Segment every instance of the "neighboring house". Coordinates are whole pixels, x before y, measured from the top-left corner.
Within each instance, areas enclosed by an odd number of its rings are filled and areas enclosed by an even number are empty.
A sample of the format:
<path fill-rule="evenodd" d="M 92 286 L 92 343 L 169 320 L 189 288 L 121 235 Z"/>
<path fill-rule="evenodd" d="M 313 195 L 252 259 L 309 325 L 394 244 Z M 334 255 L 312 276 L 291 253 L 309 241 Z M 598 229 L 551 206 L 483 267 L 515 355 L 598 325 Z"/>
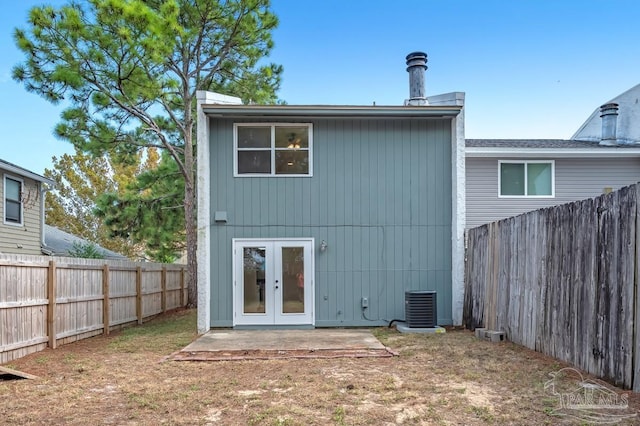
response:
<path fill-rule="evenodd" d="M 0 159 L 0 174 L 2 178 L 2 184 L 0 192 L 3 201 L 0 205 L 0 213 L 3 219 L 0 225 L 0 253 L 9 254 L 48 255 L 67 256 L 74 244 L 86 244 L 90 242 L 45 224 L 45 215 L 44 211 L 45 193 L 55 185 L 54 181 Z M 108 259 L 127 259 L 126 257 L 96 245 L 97 249 Z"/>
<path fill-rule="evenodd" d="M 104 259 L 119 260 L 128 260 L 127 257 L 104 248 L 92 242 L 83 239 L 72 234 L 70 234 L 55 227 L 45 224 L 44 228 L 45 240 L 45 244 L 42 251 L 45 254 L 53 256 L 68 256 L 80 247 L 89 245 L 93 245 L 98 253 L 102 255 Z"/>
<path fill-rule="evenodd" d="M 36 255 L 41 254 L 41 248 L 43 244 L 44 206 L 44 194 L 54 185 L 53 181 L 23 168 L 0 159 L 0 174 L 2 181 L 0 188 L 0 195 L 2 199 L 0 206 L 0 213 L 2 217 L 0 224 L 0 253 L 25 254 Z"/>
<path fill-rule="evenodd" d="M 463 292 L 464 174 L 464 145 L 463 92 L 425 98 L 423 85 L 426 55 L 418 52 L 407 57 L 411 98 L 402 106 L 345 106 L 241 105 L 238 99 L 199 91 L 198 97 L 198 331 L 205 332 L 211 327 L 254 327 L 259 326 L 318 327 L 387 325 L 387 321 L 404 318 L 405 292 L 412 290 L 436 290 L 438 324 L 461 324 Z"/>
<path fill-rule="evenodd" d="M 615 104 L 618 108 L 616 117 L 615 111 L 611 110 L 610 116 L 615 118 L 615 125 L 616 129 L 614 134 L 617 144 L 636 144 L 640 143 L 640 84 L 639 84 L 607 102 L 603 106 Z M 572 137 L 572 139 L 585 141 L 600 142 L 602 135 L 602 107 L 596 109 L 579 129 Z"/>
<path fill-rule="evenodd" d="M 467 139 L 466 144 L 466 227 L 470 228 L 537 209 L 597 196 L 640 181 L 640 103 L 640 84 L 607 103 L 594 112 L 570 140 L 515 140 Z"/>

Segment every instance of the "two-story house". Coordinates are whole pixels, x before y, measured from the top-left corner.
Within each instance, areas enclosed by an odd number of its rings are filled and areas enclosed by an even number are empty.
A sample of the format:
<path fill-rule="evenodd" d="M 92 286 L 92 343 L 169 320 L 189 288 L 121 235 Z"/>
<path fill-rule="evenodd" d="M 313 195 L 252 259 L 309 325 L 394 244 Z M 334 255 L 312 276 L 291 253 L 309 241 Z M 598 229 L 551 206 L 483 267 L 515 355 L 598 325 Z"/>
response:
<path fill-rule="evenodd" d="M 384 325 L 393 319 L 404 319 L 405 291 L 436 290 L 438 324 L 460 324 L 463 295 L 464 231 L 464 145 L 463 92 L 426 98 L 424 91 L 425 54 L 416 52 L 406 57 L 410 79 L 410 99 L 400 106 L 277 105 L 243 105 L 236 99 L 205 92 L 198 92 L 198 331 L 205 332 L 211 327 L 319 327 Z"/>

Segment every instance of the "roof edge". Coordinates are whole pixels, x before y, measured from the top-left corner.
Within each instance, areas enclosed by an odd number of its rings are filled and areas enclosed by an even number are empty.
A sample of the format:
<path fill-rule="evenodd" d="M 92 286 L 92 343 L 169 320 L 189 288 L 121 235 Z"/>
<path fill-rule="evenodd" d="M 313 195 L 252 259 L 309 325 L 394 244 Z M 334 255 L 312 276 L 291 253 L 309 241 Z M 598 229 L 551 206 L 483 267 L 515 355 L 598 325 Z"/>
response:
<path fill-rule="evenodd" d="M 55 186 L 55 181 L 30 171 L 26 169 L 8 162 L 0 159 L 0 168 L 1 168 L 10 172 L 16 174 L 53 186 Z"/>
<path fill-rule="evenodd" d="M 640 148 L 622 148 L 614 146 L 610 148 L 599 148 L 595 149 L 589 148 L 513 148 L 487 147 L 466 147 L 465 151 L 466 157 L 504 157 L 508 156 L 517 157 L 528 157 L 526 158 L 538 157 L 551 158 L 549 157 L 565 158 L 574 157 L 587 158 L 610 157 L 608 158 L 623 157 L 640 157 Z"/>
<path fill-rule="evenodd" d="M 401 117 L 405 118 L 416 117 L 454 117 L 458 115 L 463 107 L 459 105 L 433 106 L 348 106 L 326 105 L 299 105 L 295 106 L 285 105 L 236 105 L 202 104 L 202 109 L 208 116 L 229 117 L 308 117 L 312 116 L 319 117 Z"/>

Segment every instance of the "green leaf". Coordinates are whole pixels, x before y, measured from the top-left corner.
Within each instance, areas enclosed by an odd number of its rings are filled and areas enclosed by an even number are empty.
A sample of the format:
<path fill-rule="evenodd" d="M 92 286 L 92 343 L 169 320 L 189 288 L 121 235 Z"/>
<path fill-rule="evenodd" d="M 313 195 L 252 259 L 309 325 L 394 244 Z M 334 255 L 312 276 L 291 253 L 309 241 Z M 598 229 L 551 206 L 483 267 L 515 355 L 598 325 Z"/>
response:
<path fill-rule="evenodd" d="M 143 247 L 149 255 L 167 259 L 187 246 L 193 254 L 196 246 L 195 217 L 195 204 L 195 90 L 209 90 L 237 96 L 258 103 L 276 103 L 283 68 L 278 65 L 258 65 L 269 55 L 273 45 L 271 34 L 278 22 L 267 0 L 88 0 L 84 2 L 71 2 L 59 8 L 44 6 L 31 9 L 26 27 L 14 30 L 14 40 L 25 59 L 13 68 L 13 78 L 27 89 L 54 103 L 64 100 L 65 109 L 54 133 L 59 137 L 73 144 L 79 152 L 88 154 L 96 159 L 108 154 L 112 162 L 127 167 L 142 163 L 149 149 L 164 150 L 157 168 L 136 175 L 130 185 L 111 190 L 112 197 L 95 190 L 96 198 L 86 198 L 97 205 L 102 223 L 112 233 Z M 189 259 L 188 284 L 191 304 L 195 304 L 195 259 Z M 85 210 L 66 197 L 60 190 L 59 212 L 71 209 Z M 75 196 L 75 190 L 69 189 L 69 197 Z"/>

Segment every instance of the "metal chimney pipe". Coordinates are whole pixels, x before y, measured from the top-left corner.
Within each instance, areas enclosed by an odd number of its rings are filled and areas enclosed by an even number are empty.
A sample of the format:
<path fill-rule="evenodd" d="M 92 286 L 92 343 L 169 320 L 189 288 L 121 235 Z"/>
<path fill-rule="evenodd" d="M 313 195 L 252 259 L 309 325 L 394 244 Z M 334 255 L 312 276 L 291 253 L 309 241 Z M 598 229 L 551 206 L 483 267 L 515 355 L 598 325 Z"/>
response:
<path fill-rule="evenodd" d="M 600 109 L 602 121 L 602 132 L 600 145 L 613 146 L 617 145 L 617 138 L 616 134 L 618 110 L 619 105 L 616 103 L 609 103 L 601 106 Z"/>
<path fill-rule="evenodd" d="M 425 94 L 425 74 L 427 59 L 427 54 L 423 52 L 413 52 L 406 56 L 407 72 L 409 73 L 410 97 L 409 99 L 405 101 L 405 105 L 427 105 L 428 103 Z"/>

